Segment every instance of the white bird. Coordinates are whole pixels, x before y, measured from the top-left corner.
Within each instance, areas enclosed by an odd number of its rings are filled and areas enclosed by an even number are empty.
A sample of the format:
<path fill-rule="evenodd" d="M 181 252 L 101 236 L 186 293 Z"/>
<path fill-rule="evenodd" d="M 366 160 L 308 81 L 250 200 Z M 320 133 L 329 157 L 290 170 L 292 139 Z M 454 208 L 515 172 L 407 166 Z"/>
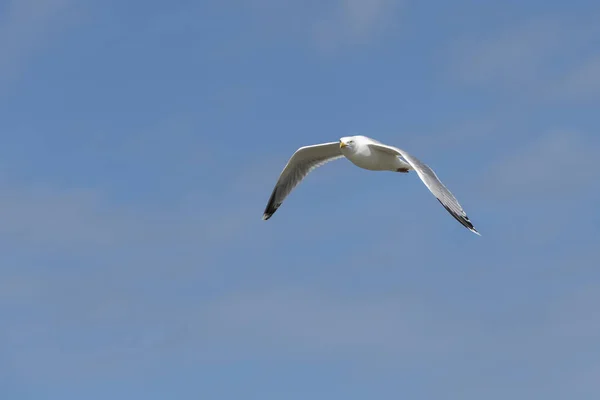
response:
<path fill-rule="evenodd" d="M 358 135 L 354 136 L 342 137 L 339 141 L 301 147 L 294 153 L 281 173 L 269 199 L 262 218 L 267 221 L 277 210 L 293 189 L 314 169 L 330 161 L 344 157 L 357 166 L 364 169 L 374 171 L 390 171 L 406 173 L 413 169 L 426 186 L 450 214 L 464 226 L 476 234 L 480 235 L 471 222 L 462 207 L 453 195 L 443 184 L 432 169 L 410 154 L 396 147 L 390 146 L 365 136 Z"/>

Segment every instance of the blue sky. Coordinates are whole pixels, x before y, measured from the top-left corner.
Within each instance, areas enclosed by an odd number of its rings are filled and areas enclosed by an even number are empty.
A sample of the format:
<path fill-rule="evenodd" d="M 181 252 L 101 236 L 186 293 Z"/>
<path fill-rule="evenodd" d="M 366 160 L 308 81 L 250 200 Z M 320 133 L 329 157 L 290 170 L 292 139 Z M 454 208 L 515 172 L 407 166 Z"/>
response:
<path fill-rule="evenodd" d="M 0 394 L 7 399 L 203 398 L 210 399 L 393 399 L 504 399 L 508 398 L 595 399 L 600 395 L 600 248 L 600 235 L 597 106 L 600 96 L 600 5 L 595 1 L 532 1 L 508 2 L 377 0 L 295 1 L 291 0 L 149 1 L 0 0 L 0 319 Z M 360 133 L 407 150 L 430 165 L 461 202 L 482 237 L 472 234 L 450 217 L 414 174 L 371 173 L 340 159 L 310 174 L 267 223 L 260 217 L 280 170 L 297 147 Z"/>

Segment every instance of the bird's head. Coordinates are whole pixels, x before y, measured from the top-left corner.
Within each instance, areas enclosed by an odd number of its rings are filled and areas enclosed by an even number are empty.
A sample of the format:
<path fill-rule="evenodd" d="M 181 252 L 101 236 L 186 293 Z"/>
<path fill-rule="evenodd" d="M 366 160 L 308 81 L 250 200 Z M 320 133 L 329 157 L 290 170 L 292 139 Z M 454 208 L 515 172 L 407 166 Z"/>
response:
<path fill-rule="evenodd" d="M 344 137 L 340 138 L 339 142 L 340 144 L 340 148 L 342 151 L 347 150 L 351 150 L 355 147 L 356 143 L 356 137 L 352 136 L 346 136 L 348 137 Z"/>

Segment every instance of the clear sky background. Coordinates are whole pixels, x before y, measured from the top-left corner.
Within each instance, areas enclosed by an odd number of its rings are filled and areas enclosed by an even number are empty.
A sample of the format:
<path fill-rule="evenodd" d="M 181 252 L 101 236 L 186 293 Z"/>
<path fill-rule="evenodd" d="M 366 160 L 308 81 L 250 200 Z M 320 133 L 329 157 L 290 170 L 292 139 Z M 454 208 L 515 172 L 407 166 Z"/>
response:
<path fill-rule="evenodd" d="M 598 130 L 600 90 L 600 3 L 596 1 L 554 1 L 268 0 L 150 1 L 0 0 L 0 398 L 5 399 L 274 399 L 598 399 L 600 395 L 600 170 L 596 167 L 600 146 Z M 482 236 L 473 235 L 447 213 L 414 174 L 361 171 L 342 158 L 311 173 L 267 223 L 260 218 L 281 168 L 298 147 L 360 133 L 407 150 L 429 164 L 458 198 Z"/>

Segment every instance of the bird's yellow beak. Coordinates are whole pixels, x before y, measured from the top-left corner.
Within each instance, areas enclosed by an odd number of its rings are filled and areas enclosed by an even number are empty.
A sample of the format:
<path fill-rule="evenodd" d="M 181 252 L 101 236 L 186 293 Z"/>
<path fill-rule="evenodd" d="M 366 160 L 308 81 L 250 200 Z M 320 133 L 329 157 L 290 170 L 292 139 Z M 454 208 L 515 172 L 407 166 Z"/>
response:
<path fill-rule="evenodd" d="M 346 143 L 342 142 L 340 142 L 340 149 L 345 147 L 348 145 Z"/>

